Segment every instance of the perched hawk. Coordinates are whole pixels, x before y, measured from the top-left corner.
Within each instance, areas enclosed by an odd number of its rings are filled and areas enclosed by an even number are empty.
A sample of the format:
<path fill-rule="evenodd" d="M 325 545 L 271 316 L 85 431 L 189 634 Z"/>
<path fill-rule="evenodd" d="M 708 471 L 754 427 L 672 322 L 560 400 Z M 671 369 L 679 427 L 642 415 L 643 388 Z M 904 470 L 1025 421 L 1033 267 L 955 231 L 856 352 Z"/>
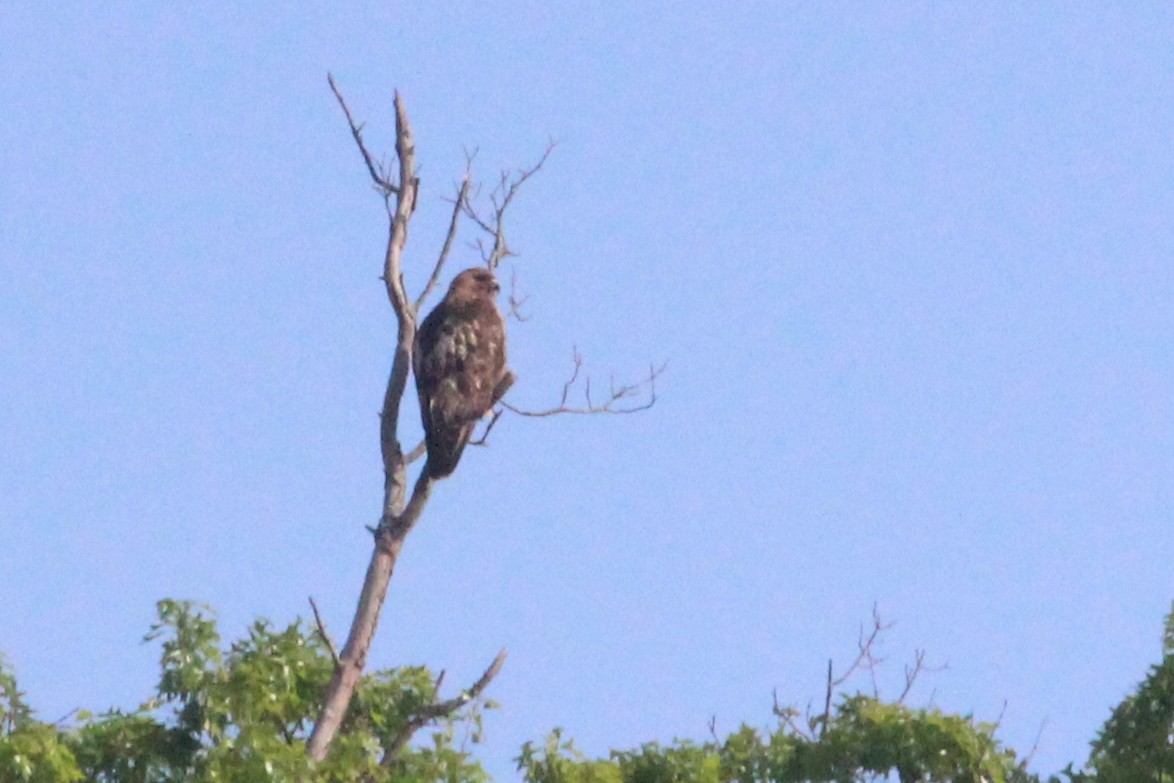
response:
<path fill-rule="evenodd" d="M 506 365 L 506 338 L 504 321 L 493 300 L 500 287 L 491 272 L 483 268 L 471 268 L 462 272 L 453 280 L 445 297 L 419 326 L 414 347 L 413 364 L 428 455 L 426 469 L 433 478 L 443 478 L 453 472 L 476 424 L 504 394 L 516 378 Z"/>

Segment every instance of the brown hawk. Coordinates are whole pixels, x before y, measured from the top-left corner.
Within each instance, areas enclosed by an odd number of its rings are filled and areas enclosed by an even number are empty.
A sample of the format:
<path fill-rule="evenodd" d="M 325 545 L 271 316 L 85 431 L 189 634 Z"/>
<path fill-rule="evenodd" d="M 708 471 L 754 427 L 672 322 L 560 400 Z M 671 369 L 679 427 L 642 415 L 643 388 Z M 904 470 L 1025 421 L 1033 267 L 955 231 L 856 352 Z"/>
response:
<path fill-rule="evenodd" d="M 426 469 L 433 478 L 444 478 L 453 472 L 477 423 L 505 393 L 516 378 L 507 368 L 505 323 L 494 302 L 499 286 L 492 273 L 485 268 L 470 268 L 457 275 L 444 298 L 419 326 L 414 347 L 413 363 L 428 456 Z"/>

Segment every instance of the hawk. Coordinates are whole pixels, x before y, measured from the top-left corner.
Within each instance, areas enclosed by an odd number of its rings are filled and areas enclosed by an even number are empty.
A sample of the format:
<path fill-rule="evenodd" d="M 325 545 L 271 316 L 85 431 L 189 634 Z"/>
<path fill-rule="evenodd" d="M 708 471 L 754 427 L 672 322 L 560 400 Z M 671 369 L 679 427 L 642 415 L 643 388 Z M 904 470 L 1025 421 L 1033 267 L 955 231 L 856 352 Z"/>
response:
<path fill-rule="evenodd" d="M 516 378 L 506 365 L 506 340 L 504 320 L 494 301 L 499 285 L 491 272 L 483 268 L 470 268 L 458 274 L 452 282 L 445 297 L 420 325 L 415 340 L 413 363 L 428 456 L 425 468 L 433 478 L 443 478 L 453 473 L 476 424 L 506 392 Z"/>

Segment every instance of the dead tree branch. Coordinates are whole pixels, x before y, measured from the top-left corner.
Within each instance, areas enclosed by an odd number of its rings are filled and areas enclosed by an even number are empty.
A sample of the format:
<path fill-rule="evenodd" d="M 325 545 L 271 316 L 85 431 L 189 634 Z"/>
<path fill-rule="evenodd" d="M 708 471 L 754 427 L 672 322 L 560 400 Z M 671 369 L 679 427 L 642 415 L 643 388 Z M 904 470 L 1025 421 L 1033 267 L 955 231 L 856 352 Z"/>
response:
<path fill-rule="evenodd" d="M 822 738 L 826 730 L 830 718 L 831 702 L 833 694 L 833 661 L 829 658 L 827 664 L 826 686 L 823 717 L 820 723 L 820 737 Z"/>
<path fill-rule="evenodd" d="M 441 678 L 436 683 L 433 703 L 421 707 L 409 717 L 405 724 L 386 746 L 380 764 L 384 767 L 390 766 L 398 754 L 417 731 L 430 723 L 447 717 L 479 697 L 497 675 L 504 664 L 506 654 L 504 648 L 497 655 L 481 676 L 472 686 L 455 697 L 441 702 L 434 699 L 439 693 Z"/>
<path fill-rule="evenodd" d="M 898 703 L 903 703 L 924 667 L 925 651 L 920 649 L 915 649 L 914 654 L 914 662 L 912 666 L 906 664 L 904 667 L 904 676 L 905 684 L 902 691 L 897 700 Z"/>
<path fill-rule="evenodd" d="M 471 157 L 467 157 L 467 168 L 454 200 L 450 223 L 443 245 L 432 273 L 424 288 L 415 302 L 415 309 L 419 310 L 437 283 L 458 231 L 460 216 L 467 207 L 469 190 L 471 185 Z"/>
<path fill-rule="evenodd" d="M 795 719 L 799 717 L 799 711 L 793 707 L 783 705 L 779 702 L 777 689 L 772 689 L 772 712 L 779 720 L 781 724 L 789 728 L 795 735 L 803 737 L 809 740 L 813 740 L 814 736 L 807 730 L 797 723 Z"/>
<path fill-rule="evenodd" d="M 530 296 L 519 296 L 517 292 L 518 289 L 516 269 L 511 269 L 511 277 L 510 290 L 508 298 L 509 306 L 509 315 L 521 322 L 529 321 L 529 317 L 522 315 L 521 308 L 528 300 Z"/>
<path fill-rule="evenodd" d="M 502 406 L 518 415 L 529 417 L 545 417 L 560 414 L 628 414 L 646 410 L 656 403 L 656 380 L 667 370 L 667 364 L 649 366 L 648 375 L 638 381 L 617 386 L 613 378 L 609 379 L 608 395 L 600 402 L 593 399 L 590 377 L 586 377 L 583 383 L 585 405 L 577 406 L 568 403 L 572 391 L 578 382 L 583 364 L 583 357 L 577 348 L 573 348 L 573 370 L 568 380 L 564 383 L 558 405 L 547 409 L 534 411 L 522 409 L 503 401 Z M 643 394 L 647 389 L 648 401 L 635 405 L 624 406 L 620 403 Z"/>
<path fill-rule="evenodd" d="M 1048 721 L 1045 717 L 1041 722 L 1032 746 L 1021 762 L 1025 769 L 1032 761 L 1038 750 L 1042 736 L 1047 726 Z"/>
<path fill-rule="evenodd" d="M 833 689 L 842 685 L 861 667 L 874 671 L 876 666 L 884 661 L 874 655 L 874 646 L 877 640 L 882 633 L 892 627 L 892 623 L 882 623 L 875 603 L 872 609 L 872 626 L 867 633 L 862 625 L 858 635 L 858 655 L 843 674 L 829 684 L 829 688 Z M 874 676 L 873 680 L 874 696 L 879 696 Z"/>
<path fill-rule="evenodd" d="M 871 682 L 873 699 L 880 700 L 880 689 L 877 683 L 876 670 L 884 660 L 877 655 L 876 648 L 881 638 L 895 624 L 882 621 L 875 603 L 872 608 L 871 625 L 861 625 L 858 634 L 856 657 L 838 678 L 834 676 L 833 660 L 828 659 L 827 663 L 822 713 L 813 715 L 810 701 L 804 713 L 809 730 L 800 725 L 797 720 L 801 713 L 796 708 L 779 704 L 777 689 L 773 694 L 772 712 L 779 719 L 780 727 L 787 728 L 796 735 L 811 741 L 824 737 L 832 720 L 833 699 L 838 689 L 860 670 L 867 669 Z M 948 667 L 931 667 L 926 664 L 924 650 L 915 649 L 913 662 L 904 666 L 904 686 L 895 704 L 903 704 L 920 675 L 927 671 L 941 671 Z"/>
<path fill-rule="evenodd" d="M 426 441 L 422 440 L 408 453 L 404 457 L 405 463 L 410 464 L 423 456 L 426 452 Z"/>
<path fill-rule="evenodd" d="M 949 665 L 930 666 L 925 663 L 926 651 L 921 649 L 914 649 L 914 660 L 912 665 L 906 664 L 903 671 L 905 683 L 902 691 L 897 699 L 897 703 L 903 703 L 923 672 L 939 672 L 947 669 Z"/>
<path fill-rule="evenodd" d="M 385 481 L 380 527 L 375 532 L 375 544 L 348 637 L 342 650 L 317 721 L 306 747 L 309 757 L 322 761 L 340 726 L 364 668 L 392 573 L 404 540 L 421 511 L 429 493 L 431 480 L 423 473 L 406 505 L 411 514 L 405 513 L 406 463 L 397 432 L 400 407 L 410 371 L 412 349 L 416 331 L 416 308 L 404 289 L 402 263 L 409 222 L 416 205 L 419 181 L 415 171 L 415 153 L 413 137 L 403 100 L 397 91 L 394 97 L 396 136 L 395 148 L 399 163 L 397 184 L 391 183 L 370 155 L 343 97 L 330 76 L 329 83 L 347 119 L 354 138 L 370 174 L 388 204 L 389 234 L 382 277 L 398 326 L 394 356 L 380 416 L 380 439 Z M 390 203 L 392 194 L 395 198 L 394 211 Z"/>
<path fill-rule="evenodd" d="M 502 415 L 503 411 L 502 408 L 494 411 L 490 420 L 482 434 L 478 439 L 470 441 L 469 445 L 474 446 L 482 446 L 487 445 L 487 440 L 490 433 L 493 428 Z"/>
<path fill-rule="evenodd" d="M 865 668 L 869 671 L 873 688 L 874 697 L 879 698 L 879 691 L 875 675 L 875 667 L 884 660 L 875 656 L 874 647 L 881 634 L 892 627 L 892 623 L 886 624 L 882 622 L 875 602 L 872 608 L 872 627 L 866 632 L 862 624 L 859 631 L 857 644 L 858 648 L 858 655 L 839 678 L 833 678 L 833 661 L 828 659 L 823 714 L 814 718 L 813 722 L 820 725 L 820 736 L 822 736 L 830 720 L 831 705 L 835 690 L 845 683 L 858 669 Z"/>
<path fill-rule="evenodd" d="M 363 157 L 369 173 L 377 188 L 386 200 L 392 195 L 399 192 L 399 188 L 391 183 L 381 164 L 376 162 L 365 146 L 362 136 L 362 126 L 355 123 L 349 109 L 336 85 L 332 75 L 328 74 L 329 85 L 345 115 L 351 130 L 354 139 Z"/>
<path fill-rule="evenodd" d="M 556 147 L 556 143 L 552 139 L 538 161 L 530 167 L 522 169 L 512 175 L 507 171 L 503 171 L 496 186 L 489 196 L 492 215 L 485 218 L 470 200 L 466 200 L 464 211 L 492 240 L 492 245 L 487 252 L 483 238 L 479 238 L 476 243 L 481 253 L 482 259 L 490 270 L 495 270 L 504 258 L 515 254 L 509 247 L 505 238 L 504 217 L 507 209 L 520 188 L 525 182 L 542 168 Z"/>

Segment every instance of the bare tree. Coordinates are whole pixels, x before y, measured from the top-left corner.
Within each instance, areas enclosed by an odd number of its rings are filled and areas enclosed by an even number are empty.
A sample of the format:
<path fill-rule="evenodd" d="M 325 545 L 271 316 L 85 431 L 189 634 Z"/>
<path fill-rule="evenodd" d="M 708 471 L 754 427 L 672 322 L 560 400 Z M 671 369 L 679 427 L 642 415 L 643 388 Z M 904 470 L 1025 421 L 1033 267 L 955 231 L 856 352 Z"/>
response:
<path fill-rule="evenodd" d="M 398 326 L 391 368 L 380 415 L 380 441 L 385 480 L 382 512 L 378 526 L 371 529 L 375 542 L 350 630 L 342 649 L 335 654 L 334 675 L 306 749 L 310 758 L 323 760 L 341 724 L 364 669 L 389 583 L 406 537 L 418 521 L 430 495 L 434 480 L 422 469 L 408 495 L 407 466 L 425 453 L 423 442 L 405 454 L 399 441 L 398 426 L 417 329 L 419 311 L 438 283 L 464 217 L 473 222 L 479 234 L 476 244 L 487 267 L 493 270 L 512 253 L 506 240 L 503 220 L 520 187 L 542 167 L 555 147 L 552 142 L 535 165 L 514 173 L 504 172 L 488 198 L 489 208 L 480 209 L 471 201 L 473 156 L 466 154 L 466 171 L 454 197 L 448 231 L 425 286 L 414 300 L 406 292 L 402 271 L 409 224 L 417 206 L 419 186 L 415 162 L 415 143 L 404 104 L 398 92 L 394 96 L 397 169 L 389 171 L 368 150 L 362 132 L 331 75 L 328 82 L 345 116 L 374 186 L 384 201 L 390 228 L 381 277 Z M 655 384 L 664 367 L 650 367 L 648 375 L 637 383 L 611 384 L 602 402 L 592 400 L 590 379 L 585 379 L 585 405 L 568 404 L 568 395 L 578 382 L 583 358 L 575 350 L 573 374 L 565 384 L 559 404 L 545 411 L 525 411 L 504 403 L 492 415 L 477 443 L 482 443 L 505 409 L 524 416 L 546 416 L 562 413 L 623 413 L 646 409 L 656 401 Z M 383 750 L 382 764 L 389 764 L 420 727 L 451 714 L 479 696 L 500 670 L 506 653 L 501 650 L 476 683 L 449 700 L 440 700 L 438 680 L 434 702 L 420 710 Z M 509 309 L 516 317 L 521 303 L 512 290 Z M 315 614 L 323 640 L 329 639 L 315 606 Z M 645 402 L 632 402 L 646 393 Z"/>

